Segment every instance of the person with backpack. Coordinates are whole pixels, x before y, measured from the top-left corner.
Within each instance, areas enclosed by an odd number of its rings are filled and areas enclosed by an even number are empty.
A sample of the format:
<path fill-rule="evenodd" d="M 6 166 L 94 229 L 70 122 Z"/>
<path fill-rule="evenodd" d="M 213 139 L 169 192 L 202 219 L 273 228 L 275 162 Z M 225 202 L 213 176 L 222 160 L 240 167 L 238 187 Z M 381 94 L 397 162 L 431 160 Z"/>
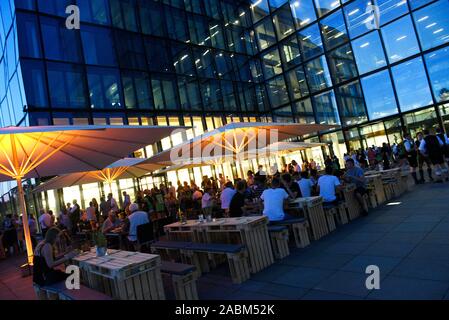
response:
<path fill-rule="evenodd" d="M 447 169 L 445 163 L 443 149 L 444 145 L 440 138 L 433 134 L 431 134 L 429 130 L 424 130 L 424 138 L 421 142 L 419 149 L 422 154 L 428 156 L 431 162 L 434 166 L 436 170 L 435 169 L 435 173 L 440 179 L 437 181 L 442 182 L 442 178 L 443 173 L 447 173 Z"/>
<path fill-rule="evenodd" d="M 404 136 L 404 140 L 402 144 L 404 148 L 405 152 L 405 158 L 409 164 L 412 177 L 413 177 L 415 184 L 421 184 L 422 182 L 417 179 L 417 176 L 416 169 L 418 166 L 418 155 L 415 144 L 409 133 L 405 133 Z"/>

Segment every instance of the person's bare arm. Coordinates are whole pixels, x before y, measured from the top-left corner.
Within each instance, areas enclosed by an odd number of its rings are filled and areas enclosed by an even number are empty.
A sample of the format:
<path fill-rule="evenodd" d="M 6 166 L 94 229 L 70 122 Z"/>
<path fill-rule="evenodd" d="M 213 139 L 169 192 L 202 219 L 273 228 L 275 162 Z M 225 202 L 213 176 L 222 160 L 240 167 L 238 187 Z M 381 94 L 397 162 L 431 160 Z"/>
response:
<path fill-rule="evenodd" d="M 42 247 L 42 251 L 43 257 L 44 257 L 49 268 L 53 268 L 64 263 L 65 262 L 75 256 L 76 255 L 72 252 L 69 253 L 62 258 L 58 259 L 59 260 L 54 260 L 53 256 L 52 247 L 51 245 L 44 245 L 43 249 Z"/>

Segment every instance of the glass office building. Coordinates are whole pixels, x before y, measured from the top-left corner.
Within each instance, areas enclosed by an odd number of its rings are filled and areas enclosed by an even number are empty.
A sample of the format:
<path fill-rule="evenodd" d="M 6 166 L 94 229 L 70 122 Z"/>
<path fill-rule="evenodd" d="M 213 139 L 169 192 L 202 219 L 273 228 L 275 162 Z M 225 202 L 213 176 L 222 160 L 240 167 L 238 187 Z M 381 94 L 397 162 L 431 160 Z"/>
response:
<path fill-rule="evenodd" d="M 223 124 L 240 121 L 267 121 L 338 124 L 339 130 L 303 137 L 305 141 L 329 143 L 330 148 L 321 151 L 335 154 L 341 158 L 348 151 L 388 142 L 392 144 L 401 140 L 404 128 L 414 133 L 424 127 L 449 125 L 449 0 L 137 0 L 1 0 L 0 40 L 2 53 L 0 68 L 1 125 L 27 124 L 32 125 L 111 124 L 145 125 L 149 124 L 194 126 L 186 134 L 173 136 L 140 151 L 139 155 L 147 157 Z M 66 7 L 73 4 L 79 6 L 81 22 L 80 30 L 66 29 Z M 212 173 L 213 168 L 169 174 L 168 180 L 175 181 L 184 177 L 197 178 Z M 320 150 L 312 150 L 302 156 L 323 158 Z M 123 187 L 117 184 L 118 189 L 132 189 L 133 181 L 127 181 Z M 55 203 L 59 197 L 56 193 L 45 201 Z M 162 177 L 156 177 L 147 184 L 157 183 Z"/>

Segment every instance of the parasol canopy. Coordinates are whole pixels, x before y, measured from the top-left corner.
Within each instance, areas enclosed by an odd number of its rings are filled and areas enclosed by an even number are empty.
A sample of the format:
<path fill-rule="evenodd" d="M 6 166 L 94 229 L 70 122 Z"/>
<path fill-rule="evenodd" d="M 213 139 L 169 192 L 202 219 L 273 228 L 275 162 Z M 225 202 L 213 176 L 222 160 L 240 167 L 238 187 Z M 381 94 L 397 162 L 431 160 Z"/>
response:
<path fill-rule="evenodd" d="M 110 184 L 117 179 L 124 179 L 139 178 L 159 169 L 162 168 L 162 165 L 147 163 L 147 159 L 137 158 L 125 158 L 116 162 L 102 170 L 73 173 L 58 176 L 40 185 L 32 191 L 35 193 L 46 191 L 65 188 L 74 186 L 101 182 Z"/>
<path fill-rule="evenodd" d="M 284 123 L 232 123 L 203 134 L 188 141 L 156 155 L 149 159 L 153 162 L 167 165 L 178 164 L 198 158 L 205 158 L 219 156 L 234 156 L 239 159 L 244 159 L 250 150 L 255 150 L 264 148 L 269 145 L 283 140 L 330 129 L 338 127 L 334 125 L 312 124 Z"/>

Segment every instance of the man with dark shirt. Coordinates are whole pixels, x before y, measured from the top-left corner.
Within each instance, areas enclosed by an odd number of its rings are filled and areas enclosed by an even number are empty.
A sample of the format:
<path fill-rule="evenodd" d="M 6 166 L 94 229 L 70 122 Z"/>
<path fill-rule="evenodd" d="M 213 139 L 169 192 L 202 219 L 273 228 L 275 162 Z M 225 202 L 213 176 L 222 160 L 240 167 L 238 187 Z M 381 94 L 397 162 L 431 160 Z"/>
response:
<path fill-rule="evenodd" d="M 302 197 L 301 191 L 299 185 L 293 180 L 291 175 L 287 173 L 287 174 L 282 175 L 281 179 L 282 187 L 289 195 L 290 199 L 296 199 Z"/>
<path fill-rule="evenodd" d="M 236 185 L 236 191 L 237 191 L 232 198 L 230 204 L 229 209 L 229 213 L 230 217 L 239 217 L 243 216 L 245 209 L 244 210 L 245 202 L 245 197 L 246 185 L 244 181 L 239 181 Z"/>
<path fill-rule="evenodd" d="M 347 170 L 343 177 L 343 179 L 349 183 L 353 183 L 356 185 L 355 196 L 360 205 L 363 209 L 363 215 L 368 215 L 368 208 L 366 202 L 363 198 L 364 195 L 367 194 L 366 184 L 366 180 L 364 175 L 364 171 L 360 167 L 356 167 L 353 159 L 348 159 L 346 162 L 346 166 Z"/>

